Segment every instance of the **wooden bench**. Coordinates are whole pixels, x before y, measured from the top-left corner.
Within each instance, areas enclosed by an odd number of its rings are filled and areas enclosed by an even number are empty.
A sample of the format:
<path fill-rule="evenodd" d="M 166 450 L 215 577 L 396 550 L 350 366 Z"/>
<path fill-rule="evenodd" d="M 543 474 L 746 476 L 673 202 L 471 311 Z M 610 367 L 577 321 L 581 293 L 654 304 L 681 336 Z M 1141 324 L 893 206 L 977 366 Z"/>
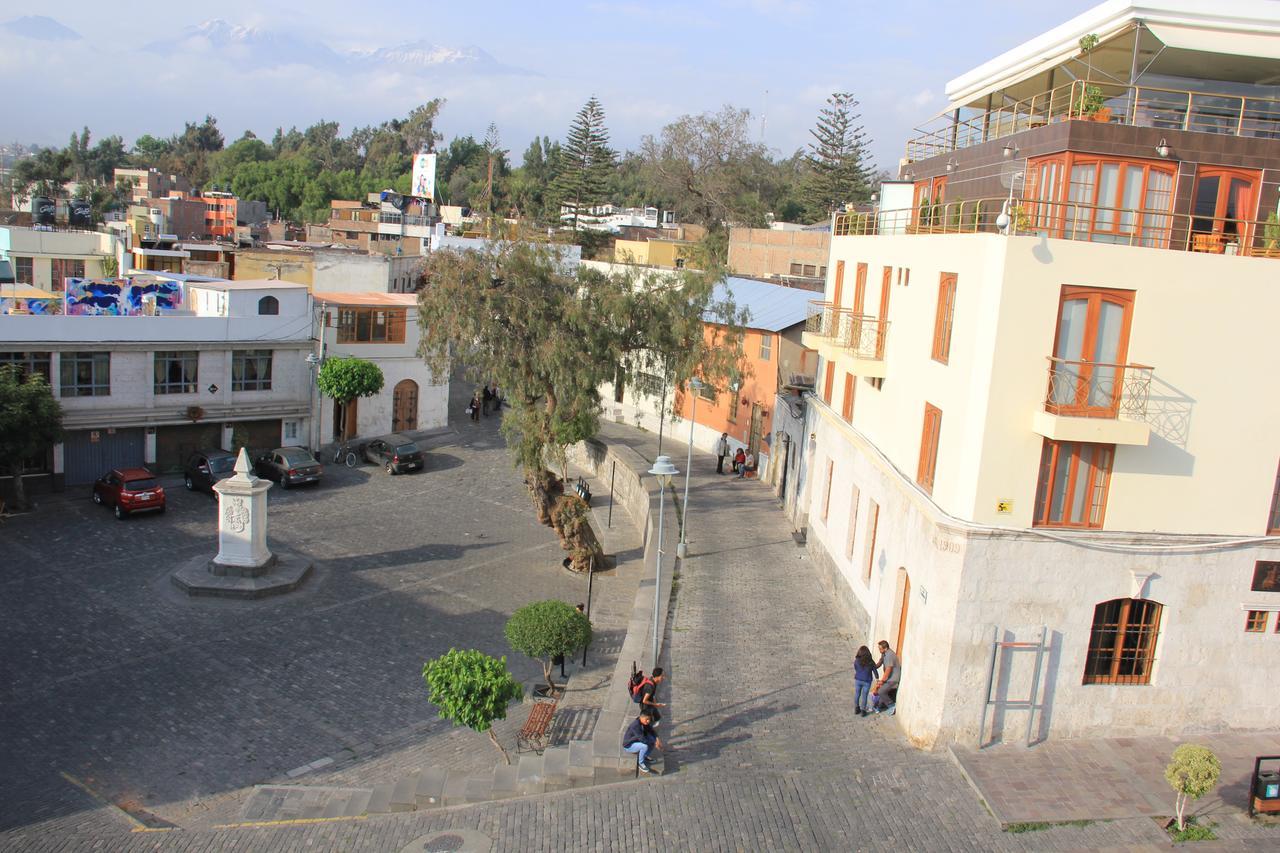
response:
<path fill-rule="evenodd" d="M 527 720 L 517 736 L 517 752 L 528 749 L 540 754 L 549 746 L 549 732 L 554 713 L 557 706 L 557 701 L 536 702 L 531 709 Z"/>

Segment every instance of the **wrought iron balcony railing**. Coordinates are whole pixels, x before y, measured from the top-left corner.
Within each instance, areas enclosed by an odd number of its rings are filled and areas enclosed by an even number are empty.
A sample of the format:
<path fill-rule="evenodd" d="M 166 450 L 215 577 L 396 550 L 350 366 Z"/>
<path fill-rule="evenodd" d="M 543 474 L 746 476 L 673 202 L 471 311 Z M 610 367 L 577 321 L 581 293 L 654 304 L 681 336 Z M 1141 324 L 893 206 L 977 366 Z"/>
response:
<path fill-rule="evenodd" d="M 907 143 L 907 159 L 912 162 L 948 153 L 1058 121 L 1085 120 L 1133 126 L 1261 138 L 1280 138 L 1280 99 L 1076 80 L 1027 99 L 980 113 L 963 121 L 941 119 Z"/>
<path fill-rule="evenodd" d="M 834 345 L 849 350 L 853 357 L 863 359 L 883 359 L 889 322 L 874 316 L 853 313 L 852 309 L 837 307 L 828 302 L 811 302 L 806 319 L 806 331 L 831 340 Z"/>
<path fill-rule="evenodd" d="M 1066 360 L 1049 356 L 1048 385 L 1045 401 L 1045 410 L 1050 413 L 1067 416 L 1118 419 L 1141 421 L 1146 419 L 1153 371 L 1152 367 L 1139 364 L 1119 364 Z"/>
<path fill-rule="evenodd" d="M 1175 213 L 1165 210 L 1116 208 L 1074 201 L 1057 201 L 1022 198 L 1001 197 L 960 200 L 899 210 L 840 213 L 834 217 L 832 234 L 837 237 L 888 234 L 939 234 L 1000 232 L 1003 224 L 1005 234 L 1043 236 L 1069 240 L 1219 254 L 1280 259 L 1280 220 L 1274 216 L 1266 221 Z"/>

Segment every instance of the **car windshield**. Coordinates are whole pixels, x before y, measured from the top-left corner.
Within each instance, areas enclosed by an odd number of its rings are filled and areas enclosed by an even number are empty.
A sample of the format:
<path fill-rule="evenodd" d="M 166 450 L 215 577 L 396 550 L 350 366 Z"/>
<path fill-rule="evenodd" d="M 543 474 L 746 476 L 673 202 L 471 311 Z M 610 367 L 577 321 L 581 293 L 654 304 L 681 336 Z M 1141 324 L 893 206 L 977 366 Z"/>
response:
<path fill-rule="evenodd" d="M 293 465 L 304 464 L 315 464 L 315 460 L 310 454 L 305 451 L 299 450 L 292 450 L 290 451 L 284 451 L 280 454 L 287 464 Z"/>
<path fill-rule="evenodd" d="M 397 446 L 395 450 L 397 454 L 409 454 L 419 452 L 417 445 L 409 442 L 408 444 Z"/>
<path fill-rule="evenodd" d="M 158 487 L 157 480 L 150 478 L 136 479 L 125 481 L 124 488 L 126 491 L 135 492 L 150 490 Z"/>
<path fill-rule="evenodd" d="M 235 457 L 222 457 L 209 460 L 209 466 L 212 472 L 219 474 L 226 473 L 232 471 L 235 463 Z"/>

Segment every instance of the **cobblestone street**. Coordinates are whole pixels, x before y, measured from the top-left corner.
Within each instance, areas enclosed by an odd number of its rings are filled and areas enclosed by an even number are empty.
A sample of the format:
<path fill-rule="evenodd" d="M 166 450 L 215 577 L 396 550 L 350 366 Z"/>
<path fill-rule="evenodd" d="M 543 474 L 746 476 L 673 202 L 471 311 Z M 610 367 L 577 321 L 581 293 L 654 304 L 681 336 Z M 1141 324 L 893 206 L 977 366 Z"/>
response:
<path fill-rule="evenodd" d="M 714 461 L 696 454 L 690 501 L 689 556 L 682 566 L 669 628 L 671 713 L 661 726 L 672 747 L 666 776 L 433 812 L 278 826 L 239 825 L 131 834 L 127 823 L 74 789 L 63 789 L 55 835 L 11 830 L 0 838 L 0 848 L 31 850 L 90 849 L 106 840 L 111 850 L 293 850 L 394 851 L 425 835 L 453 830 L 480 833 L 498 850 L 1000 850 L 1157 849 L 1169 846 L 1167 837 L 1150 818 L 1052 827 L 1021 833 L 1004 833 L 944 752 L 922 753 L 905 742 L 891 717 L 860 719 L 853 714 L 849 664 L 857 642 L 845 634 L 766 485 L 714 475 Z M 521 496 L 472 472 L 469 451 L 457 485 L 492 488 L 494 513 L 502 506 L 501 544 L 482 566 L 515 546 L 513 531 L 530 524 Z M 1217 834 L 1235 840 L 1228 849 L 1275 849 L 1275 834 L 1242 821 L 1226 821 Z M 492 568 L 468 568 L 446 579 L 437 573 L 422 584 L 456 591 L 436 598 L 446 602 L 477 595 L 477 581 Z M 329 614 L 329 628 L 373 658 L 369 664 L 385 677 L 379 645 L 358 642 L 360 632 L 341 607 Z M 337 709 L 299 711 L 304 736 L 322 739 L 339 718 Z M 607 424 L 604 440 L 629 444 L 646 458 L 653 457 L 654 436 Z M 207 725 L 189 755 L 224 744 Z M 282 731 L 283 745 L 260 737 L 261 749 L 271 755 L 295 740 Z M 684 469 L 684 447 L 674 442 L 663 449 Z M 288 691 L 302 675 L 281 674 L 276 690 Z M 27 692 L 43 695 L 61 681 L 41 689 L 30 672 Z M 277 767 L 312 755 L 296 747 Z M 312 652 L 317 657 L 335 641 L 316 640 Z M 94 738 L 94 717 L 76 729 Z M 494 457 L 490 474 L 496 478 L 506 459 Z M 237 696 L 251 700 L 253 687 L 243 684 Z M 526 547 L 532 547 L 538 530 L 528 526 Z M 309 678 L 336 677 L 331 666 Z M 384 696 L 372 679 L 361 687 Z M 505 599 L 497 594 L 489 607 L 502 608 Z M 170 688 L 158 678 L 158 700 Z M 350 714 L 369 714 L 370 708 L 351 707 Z M 184 737 L 201 730 L 194 720 Z"/>

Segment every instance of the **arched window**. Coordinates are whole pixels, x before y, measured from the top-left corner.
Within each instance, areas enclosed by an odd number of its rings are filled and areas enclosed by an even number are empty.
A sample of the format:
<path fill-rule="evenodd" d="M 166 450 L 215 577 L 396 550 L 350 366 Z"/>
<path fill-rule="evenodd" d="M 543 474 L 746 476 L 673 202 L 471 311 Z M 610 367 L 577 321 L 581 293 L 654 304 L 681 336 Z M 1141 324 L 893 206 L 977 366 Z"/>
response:
<path fill-rule="evenodd" d="M 279 303 L 277 298 L 268 294 L 260 299 L 258 305 L 258 315 L 279 315 Z"/>
<path fill-rule="evenodd" d="M 1149 684 L 1162 609 L 1162 604 L 1151 600 L 1122 598 L 1100 603 L 1095 608 L 1083 684 L 1119 684 L 1124 685 Z"/>

